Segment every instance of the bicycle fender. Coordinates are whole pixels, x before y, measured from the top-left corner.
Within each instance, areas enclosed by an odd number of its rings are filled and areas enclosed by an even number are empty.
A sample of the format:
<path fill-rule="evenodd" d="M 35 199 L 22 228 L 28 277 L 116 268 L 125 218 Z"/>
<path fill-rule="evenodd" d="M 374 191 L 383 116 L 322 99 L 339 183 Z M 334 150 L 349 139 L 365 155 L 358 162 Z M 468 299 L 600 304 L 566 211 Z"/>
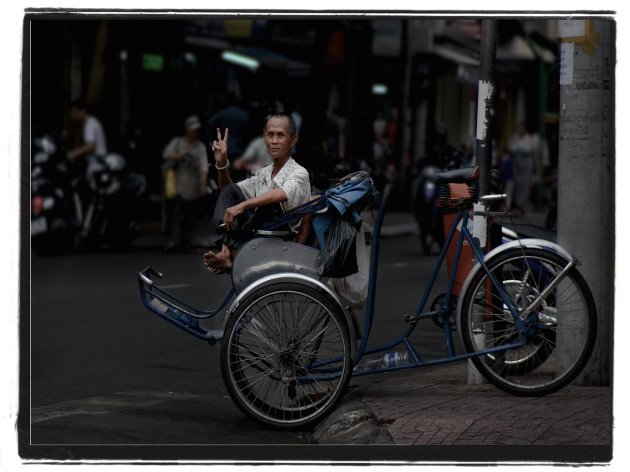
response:
<path fill-rule="evenodd" d="M 347 325 L 349 330 L 351 346 L 351 354 L 353 365 L 356 358 L 356 330 L 350 314 L 343 306 L 339 298 L 330 287 L 318 280 L 298 273 L 285 273 L 287 272 L 269 275 L 260 279 L 249 285 L 241 291 L 229 307 L 223 323 L 224 329 L 227 324 L 228 319 L 239 305 L 241 301 L 255 290 L 271 285 L 282 283 L 294 283 L 325 291 L 335 302 L 339 307 L 344 316 Z"/>
<path fill-rule="evenodd" d="M 555 243 L 541 239 L 527 238 L 528 239 L 517 240 L 502 244 L 495 248 L 485 255 L 484 262 L 486 263 L 491 259 L 503 252 L 515 248 L 522 247 L 540 249 L 552 252 L 563 258 L 568 262 L 575 261 L 577 266 L 577 259 L 569 253 L 566 249 Z M 461 311 L 464 296 L 473 278 L 483 268 L 478 261 L 473 267 L 463 283 L 459 293 L 463 295 L 458 297 L 457 312 L 457 325 L 459 336 L 461 341 Z"/>
<path fill-rule="evenodd" d="M 530 248 L 533 248 L 545 250 L 552 252 L 562 257 L 568 261 L 576 260 L 577 259 L 561 246 L 557 244 L 543 239 L 528 238 L 526 239 L 516 240 L 500 245 L 492 250 L 484 258 L 484 262 L 495 256 L 502 251 L 522 246 Z"/>

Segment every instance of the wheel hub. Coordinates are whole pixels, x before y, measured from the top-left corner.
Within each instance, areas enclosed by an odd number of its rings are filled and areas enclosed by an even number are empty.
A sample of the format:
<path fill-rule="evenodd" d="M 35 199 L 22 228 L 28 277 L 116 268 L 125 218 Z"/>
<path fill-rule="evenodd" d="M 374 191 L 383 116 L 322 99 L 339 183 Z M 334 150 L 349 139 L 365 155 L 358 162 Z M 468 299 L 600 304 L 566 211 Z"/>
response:
<path fill-rule="evenodd" d="M 279 360 L 282 365 L 287 367 L 292 366 L 294 365 L 295 361 L 295 357 L 292 351 L 290 350 L 286 350 L 282 352 L 281 352 L 279 356 Z"/>

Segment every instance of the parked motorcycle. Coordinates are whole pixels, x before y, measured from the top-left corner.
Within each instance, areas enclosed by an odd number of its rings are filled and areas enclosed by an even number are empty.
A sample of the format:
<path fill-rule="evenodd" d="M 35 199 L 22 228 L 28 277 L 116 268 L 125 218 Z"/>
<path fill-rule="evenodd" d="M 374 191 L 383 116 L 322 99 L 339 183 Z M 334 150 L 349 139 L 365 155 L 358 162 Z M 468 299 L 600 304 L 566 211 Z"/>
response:
<path fill-rule="evenodd" d="M 414 212 L 418 226 L 419 232 L 419 237 L 424 254 L 430 254 L 434 242 L 441 248 L 444 243 L 444 237 L 442 220 L 442 216 L 437 206 L 438 189 L 434 177 L 443 170 L 436 166 L 428 165 L 422 169 L 419 181 L 417 184 Z"/>
<path fill-rule="evenodd" d="M 434 176 L 443 171 L 461 168 L 463 156 L 453 148 L 449 146 L 434 153 L 433 158 L 421 160 L 417 169 L 417 176 L 414 182 L 413 197 L 413 207 L 414 215 L 418 225 L 420 241 L 424 254 L 431 254 L 433 248 L 436 244 L 439 250 L 444 243 L 444 231 L 441 210 L 437 207 L 438 191 Z"/>
<path fill-rule="evenodd" d="M 76 235 L 82 219 L 81 204 L 77 191 L 76 182 L 72 179 L 67 162 L 59 144 L 60 138 L 55 139 L 51 134 L 34 138 L 32 145 L 31 174 L 31 242 L 33 249 L 43 253 L 57 253 L 66 251 L 74 246 L 74 236 Z"/>
<path fill-rule="evenodd" d="M 118 153 L 110 153 L 105 156 L 97 158 L 101 168 L 89 176 L 88 180 L 92 195 L 87 204 L 80 234 L 80 245 L 89 248 L 97 247 L 103 249 L 124 249 L 133 241 L 139 230 L 138 218 L 140 197 L 146 192 L 146 178 L 141 174 L 129 171 L 125 158 Z"/>

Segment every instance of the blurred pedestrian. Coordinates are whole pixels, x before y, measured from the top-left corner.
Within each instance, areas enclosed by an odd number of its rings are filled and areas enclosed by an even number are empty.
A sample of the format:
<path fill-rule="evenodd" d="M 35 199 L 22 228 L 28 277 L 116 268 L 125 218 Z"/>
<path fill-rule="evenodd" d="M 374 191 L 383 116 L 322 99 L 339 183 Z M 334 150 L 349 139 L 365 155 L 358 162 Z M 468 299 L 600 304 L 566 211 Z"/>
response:
<path fill-rule="evenodd" d="M 399 117 L 397 108 L 392 108 L 389 120 L 387 122 L 385 132 L 386 145 L 388 150 L 387 153 L 390 157 L 398 155 L 398 119 Z"/>
<path fill-rule="evenodd" d="M 299 106 L 293 102 L 292 110 L 290 114 L 294 121 L 296 125 L 296 132 L 299 136 L 302 128 L 303 118 L 299 110 Z M 295 144 L 290 152 L 294 155 L 297 153 L 297 149 Z"/>
<path fill-rule="evenodd" d="M 248 112 L 241 106 L 238 97 L 232 92 L 227 93 L 221 93 L 218 98 L 220 110 L 209 118 L 207 123 L 209 136 L 214 136 L 217 128 L 224 129 L 230 129 L 230 140 L 228 144 L 228 153 L 232 156 L 239 156 L 243 155 L 250 136 L 250 117 Z"/>
<path fill-rule="evenodd" d="M 381 110 L 378 110 L 372 123 L 373 131 L 373 170 L 376 175 L 383 175 L 385 172 L 387 164 L 387 142 L 385 134 L 386 133 L 387 123 Z"/>
<path fill-rule="evenodd" d="M 463 162 L 463 156 L 454 146 L 449 143 L 448 132 L 444 126 L 438 125 L 434 128 L 433 143 L 428 152 L 426 165 L 430 165 L 438 167 L 441 170 L 451 170 L 460 168 Z"/>
<path fill-rule="evenodd" d="M 70 171 L 74 181 L 76 177 L 76 191 L 82 208 L 87 208 L 93 196 L 93 189 L 95 181 L 95 174 L 106 169 L 102 160 L 108 152 L 105 131 L 99 119 L 91 113 L 86 101 L 82 97 L 72 101 L 70 105 L 70 119 L 81 126 L 80 143 L 67 152 L 66 157 L 71 162 Z M 79 214 L 84 214 L 82 210 Z"/>
<path fill-rule="evenodd" d="M 516 131 L 509 141 L 509 150 L 512 157 L 512 168 L 514 184 L 514 188 L 513 209 L 522 214 L 530 199 L 533 182 L 535 161 L 538 145 L 536 137 L 528 133 L 524 123 L 520 122 Z"/>
<path fill-rule="evenodd" d="M 184 123 L 184 136 L 176 136 L 168 143 L 163 152 L 165 180 L 168 185 L 168 179 L 167 175 L 171 170 L 175 172 L 176 198 L 172 210 L 167 218 L 172 218 L 171 224 L 167 224 L 167 232 L 168 241 L 164 251 L 168 252 L 182 249 L 189 252 L 193 227 L 200 208 L 201 200 L 206 193 L 208 170 L 208 160 L 206 146 L 197 138 L 201 124 L 197 116 L 189 116 Z"/>
<path fill-rule="evenodd" d="M 99 161 L 107 155 L 107 146 L 104 128 L 98 118 L 90 113 L 86 101 L 81 98 L 75 100 L 71 103 L 70 114 L 72 120 L 82 125 L 82 143 L 78 146 L 67 152 L 67 158 L 74 162 L 81 158 L 85 158 L 86 162 L 86 174 L 88 179 L 92 179 L 95 173 L 105 169 L 105 165 Z"/>
<path fill-rule="evenodd" d="M 262 136 L 258 136 L 249 143 L 243 155 L 234 160 L 233 167 L 237 170 L 246 170 L 250 175 L 254 175 L 258 170 L 272 163 L 272 159 L 267 150 L 267 147 Z"/>
<path fill-rule="evenodd" d="M 327 145 L 328 153 L 334 167 L 343 163 L 345 156 L 345 121 L 343 117 L 339 115 L 339 110 L 335 107 L 327 110 L 326 115 Z"/>
<path fill-rule="evenodd" d="M 512 156 L 507 148 L 501 148 L 498 160 L 498 167 L 500 174 L 500 179 L 502 187 L 502 193 L 506 194 L 505 206 L 511 209 L 514 192 L 514 180 Z"/>

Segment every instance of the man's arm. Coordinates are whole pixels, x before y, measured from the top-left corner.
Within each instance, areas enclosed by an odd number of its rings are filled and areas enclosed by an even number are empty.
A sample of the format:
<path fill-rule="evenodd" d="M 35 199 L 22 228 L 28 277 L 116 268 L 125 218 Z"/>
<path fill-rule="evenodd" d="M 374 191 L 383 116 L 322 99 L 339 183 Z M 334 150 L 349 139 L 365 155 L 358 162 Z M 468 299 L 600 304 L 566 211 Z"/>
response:
<path fill-rule="evenodd" d="M 211 148 L 212 149 L 215 161 L 215 165 L 218 171 L 219 187 L 222 190 L 224 186 L 232 182 L 232 180 L 229 171 L 229 164 L 227 150 L 227 146 L 229 131 L 230 130 L 226 128 L 223 138 L 219 128 L 217 128 L 217 140 L 213 141 Z"/>
<path fill-rule="evenodd" d="M 163 152 L 163 157 L 165 160 L 178 161 L 183 159 L 184 155 L 183 153 L 178 153 L 176 150 L 177 144 L 181 138 L 173 138 L 166 146 Z"/>
<path fill-rule="evenodd" d="M 228 230 L 232 228 L 233 221 L 246 210 L 263 206 L 278 202 L 283 202 L 287 200 L 287 196 L 285 192 L 282 188 L 277 188 L 240 203 L 227 209 L 224 216 L 224 221 Z"/>
<path fill-rule="evenodd" d="M 217 162 L 218 178 L 219 182 L 219 187 L 221 190 L 228 184 L 233 182 L 230 175 L 229 168 L 227 168 L 219 170 L 218 167 L 222 167 Z M 226 159 L 226 164 L 223 166 L 227 165 L 227 160 Z"/>
<path fill-rule="evenodd" d="M 71 160 L 74 160 L 80 157 L 87 155 L 92 152 L 95 148 L 95 142 L 88 142 L 83 145 L 72 150 L 67 153 L 67 157 Z"/>

